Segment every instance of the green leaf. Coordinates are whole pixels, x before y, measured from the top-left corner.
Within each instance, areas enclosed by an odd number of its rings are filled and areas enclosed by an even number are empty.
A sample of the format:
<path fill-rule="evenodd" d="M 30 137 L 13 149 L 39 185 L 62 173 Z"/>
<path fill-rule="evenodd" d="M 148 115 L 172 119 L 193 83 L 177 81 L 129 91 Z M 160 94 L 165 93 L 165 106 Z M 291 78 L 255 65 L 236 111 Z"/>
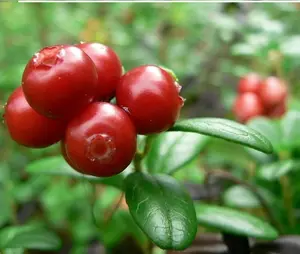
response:
<path fill-rule="evenodd" d="M 0 248 L 2 249 L 17 248 L 32 249 L 47 250 L 58 249 L 61 244 L 60 239 L 53 233 L 45 229 L 35 225 L 27 225 L 25 226 L 14 226 L 5 228 L 0 231 Z"/>
<path fill-rule="evenodd" d="M 259 201 L 253 193 L 248 189 L 242 186 L 238 185 L 236 185 L 226 190 L 223 196 L 223 200 L 225 204 L 226 205 L 231 207 L 240 208 L 255 208 L 260 207 L 260 205 Z"/>
<path fill-rule="evenodd" d="M 103 178 L 90 176 L 79 173 L 70 167 L 66 161 L 64 160 L 62 156 L 54 156 L 35 161 L 29 164 L 25 167 L 25 171 L 31 174 L 42 174 L 46 175 L 65 176 L 73 177 L 79 179 L 86 179 L 92 182 L 105 184 L 113 186 L 121 189 L 124 176 L 125 172 L 112 177 L 107 177 Z M 130 172 L 130 166 L 125 170 Z"/>
<path fill-rule="evenodd" d="M 296 35 L 292 36 L 288 36 L 284 42 L 281 45 L 280 49 L 283 54 L 287 56 L 294 57 L 299 57 L 300 53 L 299 45 L 300 41 L 300 37 L 299 35 Z"/>
<path fill-rule="evenodd" d="M 299 140 L 300 134 L 300 127 L 299 129 L 300 123 L 300 112 L 296 111 L 289 111 L 283 118 L 281 122 L 282 134 L 283 132 L 282 139 L 283 145 L 287 148 L 291 149 L 292 148 L 296 148 L 294 147 L 300 146 L 300 138 Z"/>
<path fill-rule="evenodd" d="M 13 212 L 12 210 L 11 199 L 7 191 L 0 185 L 0 210 L 1 208 L 0 217 L 0 227 L 6 223 L 11 219 L 11 215 Z"/>
<path fill-rule="evenodd" d="M 24 250 L 20 248 L 13 248 L 9 249 L 5 249 L 3 252 L 3 254 L 23 254 L 24 252 Z"/>
<path fill-rule="evenodd" d="M 277 122 L 264 117 L 257 117 L 248 122 L 248 126 L 264 135 L 272 144 L 275 151 L 279 151 L 281 146 L 281 135 L 282 137 L 280 126 Z"/>
<path fill-rule="evenodd" d="M 195 204 L 198 223 L 203 226 L 217 229 L 223 232 L 251 237 L 259 239 L 265 239 L 272 240 L 278 238 L 278 233 L 272 226 L 258 218 L 243 212 L 238 211 L 233 209 L 219 206 L 206 204 L 202 203 Z"/>
<path fill-rule="evenodd" d="M 179 180 L 182 181 L 186 181 L 198 184 L 202 184 L 204 182 L 205 178 L 205 173 L 203 169 L 199 167 L 199 159 L 197 158 L 190 162 L 182 168 L 182 170 L 175 172 L 175 174 L 173 176 L 174 178 Z"/>
<path fill-rule="evenodd" d="M 158 246 L 163 249 L 169 249 L 182 250 L 188 247 L 194 239 L 197 231 L 197 224 L 195 211 L 192 200 L 184 188 L 172 177 L 165 175 L 152 176 L 147 174 L 139 173 L 134 173 L 125 178 L 125 188 L 126 200 L 131 214 L 135 221 L 148 237 Z"/>
<path fill-rule="evenodd" d="M 172 127 L 169 131 L 178 131 L 193 132 L 220 138 L 249 147 L 267 153 L 272 153 L 273 149 L 270 141 L 258 132 L 246 126 L 230 120 L 218 118 L 193 118 L 195 119 L 190 119 L 179 122 Z"/>
<path fill-rule="evenodd" d="M 277 180 L 281 177 L 287 174 L 296 169 L 299 169 L 300 167 L 300 161 L 290 160 L 286 160 L 284 161 L 280 161 L 273 163 L 264 165 L 259 169 L 257 173 L 258 177 L 259 177 L 266 180 L 271 181 Z"/>
<path fill-rule="evenodd" d="M 201 151 L 207 143 L 209 137 L 193 133 L 177 132 L 165 132 L 155 137 L 152 143 L 151 148 L 146 158 L 146 166 L 150 172 L 157 173 L 162 173 L 171 174 L 184 166 L 196 157 Z"/>

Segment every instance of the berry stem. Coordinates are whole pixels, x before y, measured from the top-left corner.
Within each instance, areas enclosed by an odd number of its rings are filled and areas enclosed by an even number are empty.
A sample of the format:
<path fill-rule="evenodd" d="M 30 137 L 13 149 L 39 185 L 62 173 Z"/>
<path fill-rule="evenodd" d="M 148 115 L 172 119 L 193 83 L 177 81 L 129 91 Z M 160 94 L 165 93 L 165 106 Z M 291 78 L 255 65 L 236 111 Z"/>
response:
<path fill-rule="evenodd" d="M 141 163 L 142 161 L 145 157 L 149 151 L 151 147 L 153 139 L 156 136 L 154 135 L 148 135 L 146 138 L 145 144 L 144 148 L 142 152 L 137 152 L 134 158 L 134 168 L 136 172 L 142 171 L 142 167 Z"/>

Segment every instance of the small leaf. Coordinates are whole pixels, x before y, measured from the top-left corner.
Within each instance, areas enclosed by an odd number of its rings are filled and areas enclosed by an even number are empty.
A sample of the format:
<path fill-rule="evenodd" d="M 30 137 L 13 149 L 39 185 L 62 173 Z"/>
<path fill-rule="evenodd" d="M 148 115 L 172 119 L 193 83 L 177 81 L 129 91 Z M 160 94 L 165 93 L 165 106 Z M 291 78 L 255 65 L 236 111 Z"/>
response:
<path fill-rule="evenodd" d="M 47 230 L 37 226 L 33 225 L 28 225 L 24 226 L 14 226 L 5 228 L 0 231 L 0 248 L 2 249 L 17 248 L 32 249 L 47 250 L 58 249 L 61 244 L 60 239 L 53 233 Z"/>
<path fill-rule="evenodd" d="M 244 212 L 242 212 L 229 208 L 201 203 L 195 204 L 198 223 L 203 226 L 207 227 L 211 227 L 227 233 L 242 235 L 259 239 L 265 239 L 269 240 L 276 239 L 278 235 L 277 231 L 271 226 L 267 223 L 258 218 Z"/>
<path fill-rule="evenodd" d="M 294 57 L 299 57 L 300 53 L 299 45 L 300 41 L 300 36 L 296 35 L 297 36 L 288 36 L 286 40 L 281 44 L 281 48 L 280 48 L 282 53 L 287 56 Z"/>
<path fill-rule="evenodd" d="M 239 208 L 255 208 L 260 207 L 260 203 L 259 201 L 253 193 L 248 189 L 242 186 L 238 185 L 232 187 L 225 191 L 223 198 L 225 205 L 232 207 Z"/>
<path fill-rule="evenodd" d="M 79 173 L 69 166 L 67 162 L 63 158 L 62 156 L 52 156 L 54 157 L 49 157 L 32 162 L 25 167 L 25 171 L 31 174 L 42 174 L 46 175 L 67 176 L 72 177 L 80 179 L 86 179 L 92 182 L 105 184 L 113 186 L 121 189 L 123 178 L 124 180 L 124 174 L 119 174 L 115 176 L 102 178 L 100 177 L 95 177 Z M 129 166 L 126 170 L 130 170 Z"/>
<path fill-rule="evenodd" d="M 190 119 L 179 122 L 172 127 L 169 131 L 177 131 L 194 132 L 215 137 L 224 139 L 232 142 L 241 144 L 266 153 L 272 153 L 273 149 L 270 141 L 258 132 L 246 126 L 230 120 L 218 118 L 193 118 L 195 119 Z"/>
<path fill-rule="evenodd" d="M 272 143 L 274 150 L 279 151 L 281 146 L 281 135 L 282 137 L 280 126 L 277 122 L 264 117 L 257 117 L 248 122 L 248 126 L 255 130 L 259 132 L 263 135 Z"/>
<path fill-rule="evenodd" d="M 151 175 L 140 173 L 133 173 L 126 178 L 125 183 L 125 188 L 126 200 L 131 214 L 135 221 L 148 237 L 158 246 L 163 249 L 167 249 L 182 250 L 188 247 L 194 239 L 197 231 L 197 224 L 195 211 L 192 200 L 186 191 L 174 178 L 164 175 L 151 176 Z"/>
<path fill-rule="evenodd" d="M 300 145 L 300 141 L 299 137 L 300 135 L 300 127 L 299 129 L 300 123 L 300 112 L 296 111 L 289 111 L 284 117 L 281 122 L 282 134 L 283 132 L 282 139 L 283 143 L 285 147 L 290 149 L 293 148 L 297 147 Z"/>
<path fill-rule="evenodd" d="M 183 167 L 198 155 L 207 143 L 209 137 L 193 133 L 177 132 L 165 132 L 155 137 L 152 143 L 151 148 L 146 158 L 146 166 L 150 172 L 158 173 L 162 173 L 170 174 Z"/>
<path fill-rule="evenodd" d="M 264 165 L 259 169 L 257 173 L 258 177 L 259 177 L 266 180 L 271 181 L 277 180 L 281 177 L 296 169 L 299 169 L 300 167 L 300 161 L 290 160 L 286 160 L 284 161 L 280 161 L 273 163 Z"/>

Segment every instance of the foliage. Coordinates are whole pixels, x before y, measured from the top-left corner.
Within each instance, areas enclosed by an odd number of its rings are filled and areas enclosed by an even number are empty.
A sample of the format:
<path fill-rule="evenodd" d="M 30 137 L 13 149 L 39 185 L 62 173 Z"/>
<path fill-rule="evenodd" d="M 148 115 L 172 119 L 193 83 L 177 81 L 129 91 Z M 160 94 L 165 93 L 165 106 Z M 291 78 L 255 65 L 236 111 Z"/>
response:
<path fill-rule="evenodd" d="M 70 244 L 71 253 L 85 253 L 92 243 L 96 242 L 111 252 L 126 239 L 132 238 L 135 245 L 145 252 L 149 249 L 149 239 L 163 249 L 185 249 L 191 244 L 197 231 L 212 231 L 271 240 L 277 238 L 278 234 L 300 234 L 297 212 L 300 205 L 299 194 L 299 133 L 300 105 L 297 99 L 300 93 L 299 76 L 299 28 L 298 23 L 299 5 L 290 3 L 257 4 L 253 3 L 206 3 L 196 4 L 170 3 L 68 4 L 46 4 L 24 5 L 11 2 L 0 2 L 0 45 L 0 104 L 4 104 L 9 93 L 19 85 L 24 66 L 34 52 L 46 45 L 62 43 L 76 43 L 80 41 L 98 41 L 112 46 L 119 54 L 126 70 L 145 63 L 151 63 L 166 66 L 174 71 L 183 87 L 182 95 L 187 99 L 180 121 L 169 131 L 149 138 L 139 136 L 139 151 L 145 152 L 138 162 L 144 172 L 134 172 L 134 164 L 130 165 L 122 174 L 109 178 L 98 178 L 82 176 L 69 167 L 59 155 L 59 145 L 54 145 L 46 149 L 26 149 L 13 143 L 8 136 L 4 125 L 0 125 L 0 250 L 6 253 L 28 253 L 32 250 L 57 250 Z M 291 95 L 289 111 L 282 120 L 256 118 L 246 126 L 233 122 L 230 110 L 234 95 L 237 78 L 253 70 L 263 75 L 276 74 L 288 81 Z M 182 184 L 192 182 L 204 188 L 211 177 L 224 179 L 224 192 L 209 202 L 193 201 Z M 218 200 L 217 204 L 209 203 Z"/>

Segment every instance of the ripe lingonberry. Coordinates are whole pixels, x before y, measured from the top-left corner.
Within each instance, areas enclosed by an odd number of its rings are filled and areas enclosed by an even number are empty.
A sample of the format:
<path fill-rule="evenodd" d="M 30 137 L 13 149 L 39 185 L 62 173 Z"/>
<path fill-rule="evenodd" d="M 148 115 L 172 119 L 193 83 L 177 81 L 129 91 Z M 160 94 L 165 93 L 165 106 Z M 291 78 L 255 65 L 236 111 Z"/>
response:
<path fill-rule="evenodd" d="M 76 167 L 74 163 L 70 160 L 67 154 L 64 141 L 62 140 L 61 139 L 60 145 L 61 153 L 66 162 L 74 169 L 76 169 Z"/>
<path fill-rule="evenodd" d="M 38 113 L 30 106 L 26 100 L 23 92 L 22 87 L 18 87 L 10 96 L 7 103 L 5 107 L 4 119 L 11 137 L 18 143 L 25 146 L 33 148 L 41 148 L 49 146 L 59 141 L 63 137 L 66 125 L 64 122 L 57 120 L 50 119 Z"/>
<path fill-rule="evenodd" d="M 287 96 L 287 92 L 288 93 L 286 84 L 283 81 L 276 77 L 269 77 L 263 81 L 258 92 L 262 102 L 265 106 L 267 108 L 271 108 L 279 104 L 285 100 Z"/>
<path fill-rule="evenodd" d="M 101 177 L 111 176 L 119 173 L 125 169 L 130 163 L 134 156 L 136 149 L 136 130 L 128 115 L 121 109 L 117 106 L 106 102 L 94 102 L 79 114 L 72 119 L 67 128 L 64 142 L 66 153 L 71 165 L 78 171 L 85 174 Z"/>
<path fill-rule="evenodd" d="M 287 110 L 287 107 L 285 99 L 284 101 L 283 101 L 279 104 L 275 106 L 270 108 L 267 110 L 266 115 L 267 116 L 271 118 L 279 118 L 285 114 Z"/>
<path fill-rule="evenodd" d="M 262 115 L 264 113 L 264 109 L 262 104 L 259 98 L 256 94 L 252 93 L 243 93 L 245 94 L 240 94 L 236 99 L 233 107 L 233 111 L 238 121 L 244 123 L 251 119 L 251 118 Z"/>
<path fill-rule="evenodd" d="M 120 82 L 117 87 L 116 96 L 117 104 L 125 110 L 129 114 L 135 125 L 139 134 L 148 134 L 161 132 L 170 128 L 175 122 L 179 116 L 180 110 L 183 105 L 183 98 L 179 96 L 180 86 L 168 72 L 158 66 L 150 65 L 145 65 L 133 69 L 128 72 L 122 77 Z"/>
<path fill-rule="evenodd" d="M 96 67 L 90 57 L 83 51 L 77 47 L 68 45 L 60 45 L 44 48 L 34 55 L 28 63 L 24 71 L 22 79 L 22 85 L 25 96 L 29 104 L 39 113 L 48 117 L 55 118 L 69 118 L 81 110 L 94 99 L 97 89 L 97 85 L 98 79 Z"/>
<path fill-rule="evenodd" d="M 96 67 L 98 75 L 98 84 L 97 91 L 98 93 L 96 98 L 99 100 L 108 100 L 112 98 L 115 94 L 116 87 L 122 75 L 122 65 L 120 60 L 117 54 L 109 47 L 105 45 L 98 43 L 82 43 L 75 46 L 83 50 L 93 61 Z"/>
<path fill-rule="evenodd" d="M 240 94 L 243 93 L 249 92 L 253 93 L 257 93 L 259 89 L 261 82 L 260 76 L 254 73 L 251 73 L 241 78 L 238 84 L 238 91 Z"/>

